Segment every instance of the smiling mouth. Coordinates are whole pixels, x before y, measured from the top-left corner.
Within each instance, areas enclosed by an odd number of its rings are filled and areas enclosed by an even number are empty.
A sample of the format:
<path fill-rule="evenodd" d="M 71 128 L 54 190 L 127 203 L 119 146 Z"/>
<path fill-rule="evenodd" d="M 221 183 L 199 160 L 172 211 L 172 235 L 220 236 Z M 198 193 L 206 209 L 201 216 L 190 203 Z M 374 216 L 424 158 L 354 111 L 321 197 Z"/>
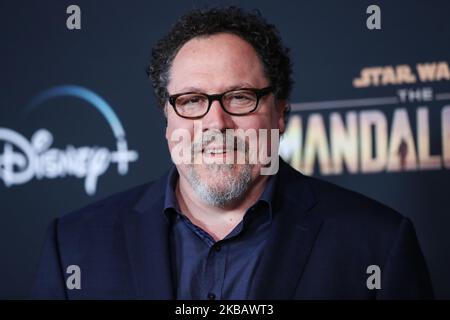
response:
<path fill-rule="evenodd" d="M 208 155 L 219 155 L 228 153 L 236 151 L 236 149 L 232 149 L 216 148 L 206 148 L 201 152 Z"/>

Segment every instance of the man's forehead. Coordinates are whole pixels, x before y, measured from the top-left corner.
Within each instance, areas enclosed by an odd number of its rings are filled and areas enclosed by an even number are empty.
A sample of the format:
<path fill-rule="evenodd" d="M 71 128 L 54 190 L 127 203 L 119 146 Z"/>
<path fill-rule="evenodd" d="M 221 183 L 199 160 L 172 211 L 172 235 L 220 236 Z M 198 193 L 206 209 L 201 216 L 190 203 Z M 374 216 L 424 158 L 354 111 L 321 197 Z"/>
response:
<path fill-rule="evenodd" d="M 184 43 L 178 51 L 179 52 L 192 50 L 198 52 L 209 44 L 219 51 L 223 51 L 228 48 L 232 47 L 234 48 L 238 48 L 242 50 L 246 49 L 254 52 L 253 46 L 246 40 L 240 36 L 231 33 L 223 32 L 214 34 L 197 36 L 191 39 Z"/>
<path fill-rule="evenodd" d="M 174 90 L 181 91 L 193 91 L 204 90 L 214 83 L 214 87 L 220 87 L 221 90 L 225 91 L 237 88 L 259 86 L 267 83 L 260 59 L 253 47 L 244 40 L 237 36 L 229 34 L 218 34 L 213 36 L 195 38 L 186 43 L 179 51 L 174 60 L 170 72 L 170 82 L 169 87 Z"/>
<path fill-rule="evenodd" d="M 246 88 L 260 88 L 268 86 L 269 82 L 266 78 L 263 73 L 259 74 L 255 73 L 248 73 L 242 74 L 230 72 L 228 76 L 225 76 L 219 73 L 217 74 L 198 74 L 185 77 L 184 76 L 176 73 L 171 76 L 168 87 L 170 94 L 186 92 L 200 92 L 210 94 L 215 94 L 237 89 Z"/>
<path fill-rule="evenodd" d="M 254 64 L 259 64 L 260 60 L 258 55 L 253 47 L 246 41 L 237 36 L 228 34 L 219 34 L 206 37 L 197 37 L 184 44 L 179 50 L 174 59 L 172 66 L 176 66 L 181 63 L 185 68 L 193 65 L 197 68 L 206 65 L 225 64 L 229 63 L 246 65 L 250 67 Z"/>
<path fill-rule="evenodd" d="M 207 86 L 201 85 L 197 85 L 187 84 L 186 86 L 182 86 L 177 88 L 180 92 L 202 92 L 212 94 L 217 93 L 234 90 L 245 88 L 253 88 L 258 85 L 251 82 L 243 81 L 239 81 L 234 84 L 230 85 L 224 85 L 220 87 L 220 92 L 205 92 L 208 90 Z"/>

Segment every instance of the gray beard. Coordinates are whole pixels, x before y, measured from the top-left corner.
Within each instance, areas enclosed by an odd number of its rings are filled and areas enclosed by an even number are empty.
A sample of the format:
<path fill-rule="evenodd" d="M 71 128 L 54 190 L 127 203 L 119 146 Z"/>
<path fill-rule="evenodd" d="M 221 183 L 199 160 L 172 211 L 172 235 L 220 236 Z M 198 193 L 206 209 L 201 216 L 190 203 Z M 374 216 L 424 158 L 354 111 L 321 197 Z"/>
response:
<path fill-rule="evenodd" d="M 224 173 L 220 186 L 212 185 L 201 178 L 194 165 L 189 166 L 187 177 L 190 184 L 196 194 L 201 200 L 209 205 L 222 208 L 243 197 L 250 185 L 252 180 L 251 172 L 253 166 L 248 164 L 239 164 L 238 166 L 243 167 L 238 172 L 237 176 L 232 176 L 228 173 L 234 168 L 235 164 L 205 164 L 204 167 L 212 174 L 220 176 Z"/>

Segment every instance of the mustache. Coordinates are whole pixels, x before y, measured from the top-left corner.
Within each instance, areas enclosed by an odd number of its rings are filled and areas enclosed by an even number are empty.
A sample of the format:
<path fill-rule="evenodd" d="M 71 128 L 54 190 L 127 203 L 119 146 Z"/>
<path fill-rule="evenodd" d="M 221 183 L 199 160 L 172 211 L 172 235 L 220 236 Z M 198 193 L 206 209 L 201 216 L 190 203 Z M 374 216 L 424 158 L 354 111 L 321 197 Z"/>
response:
<path fill-rule="evenodd" d="M 244 139 L 232 133 L 220 131 L 220 130 L 211 129 L 204 132 L 192 142 L 192 154 L 200 153 L 204 152 L 211 145 L 220 147 L 226 150 L 233 151 L 248 152 L 249 147 L 249 143 Z"/>

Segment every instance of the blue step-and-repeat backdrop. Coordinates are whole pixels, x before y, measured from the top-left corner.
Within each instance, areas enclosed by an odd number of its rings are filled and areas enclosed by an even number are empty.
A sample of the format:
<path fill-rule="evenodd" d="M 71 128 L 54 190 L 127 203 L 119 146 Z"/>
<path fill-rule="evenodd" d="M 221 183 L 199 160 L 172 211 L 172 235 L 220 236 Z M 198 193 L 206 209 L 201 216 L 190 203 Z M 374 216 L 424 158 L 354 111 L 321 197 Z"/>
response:
<path fill-rule="evenodd" d="M 158 177 L 168 168 L 171 162 L 164 136 L 165 124 L 145 72 L 151 48 L 180 15 L 193 8 L 233 4 L 249 9 L 259 9 L 266 18 L 277 26 L 293 59 L 295 84 L 291 100 L 292 111 L 280 153 L 295 168 L 306 174 L 319 177 L 364 194 L 390 206 L 413 220 L 432 278 L 437 299 L 450 297 L 450 1 L 105 1 L 20 1 L 0 0 L 0 299 L 26 298 L 38 260 L 46 227 L 52 219 L 113 193 Z M 68 29 L 69 5 L 77 5 L 80 12 L 80 29 Z M 378 5 L 380 28 L 373 28 L 367 10 L 370 5 Z"/>

